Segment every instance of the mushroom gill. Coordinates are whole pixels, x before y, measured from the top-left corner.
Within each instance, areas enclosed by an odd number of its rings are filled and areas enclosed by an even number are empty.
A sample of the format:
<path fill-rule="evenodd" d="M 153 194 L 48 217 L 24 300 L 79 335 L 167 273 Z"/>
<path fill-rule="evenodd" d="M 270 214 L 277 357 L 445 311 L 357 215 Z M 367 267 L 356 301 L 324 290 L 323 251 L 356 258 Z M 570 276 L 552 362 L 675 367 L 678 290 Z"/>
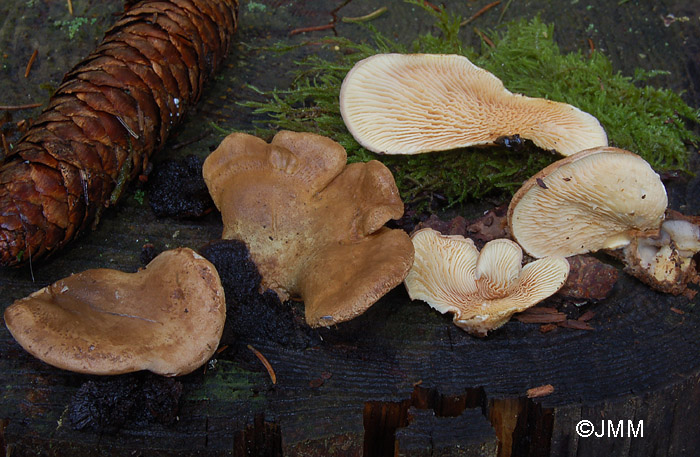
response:
<path fill-rule="evenodd" d="M 499 138 L 517 135 L 530 140 L 543 149 L 554 150 L 563 155 L 569 155 L 581 150 L 608 144 L 605 131 L 594 117 L 568 104 L 510 93 L 496 76 L 470 62 L 466 57 L 459 55 L 427 54 L 378 54 L 358 62 L 345 77 L 340 90 L 340 108 L 343 119 L 349 131 L 362 146 L 374 152 L 389 154 L 412 154 L 479 145 L 494 144 Z"/>
<path fill-rule="evenodd" d="M 312 326 L 325 326 L 351 319 L 364 311 L 404 279 L 413 261 L 413 246 L 406 232 L 384 228 L 385 221 L 403 216 L 403 206 L 391 172 L 378 161 L 346 165 L 345 149 L 331 139 L 314 134 L 281 131 L 268 143 L 251 135 L 236 133 L 229 135 L 204 163 L 203 174 L 213 200 L 221 212 L 224 224 L 223 238 L 240 240 L 246 243 L 263 279 L 261 288 L 274 290 L 282 300 L 292 297 L 303 298 L 307 323 Z"/>
<path fill-rule="evenodd" d="M 644 159 L 629 151 L 611 147 L 603 147 L 583 151 L 555 162 L 531 177 L 516 193 L 510 203 L 507 216 L 510 233 L 526 252 L 535 257 L 558 255 L 566 257 L 606 249 L 615 249 L 626 246 L 635 237 L 645 234 L 657 234 L 667 206 L 667 197 L 665 188 L 658 175 Z"/>
<path fill-rule="evenodd" d="M 479 253 L 472 240 L 458 235 L 443 235 L 433 229 L 421 229 L 413 234 L 412 239 L 415 250 L 414 264 L 404 282 L 411 299 L 420 299 L 442 313 L 454 313 L 453 323 L 474 336 L 482 336 L 506 323 L 514 313 L 525 310 L 555 293 L 565 283 L 569 270 L 568 262 L 563 257 L 551 257 L 540 259 L 521 267 L 522 251 L 516 243 L 506 239 L 498 239 L 488 242 Z"/>

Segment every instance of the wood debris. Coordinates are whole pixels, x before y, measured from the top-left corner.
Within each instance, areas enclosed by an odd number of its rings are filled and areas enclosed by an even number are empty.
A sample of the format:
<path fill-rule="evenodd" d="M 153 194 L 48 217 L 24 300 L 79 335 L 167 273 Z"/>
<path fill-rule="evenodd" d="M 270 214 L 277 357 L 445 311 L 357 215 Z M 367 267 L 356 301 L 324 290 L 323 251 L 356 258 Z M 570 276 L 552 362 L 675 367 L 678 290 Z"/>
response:
<path fill-rule="evenodd" d="M 555 391 L 554 386 L 550 384 L 540 386 L 531 388 L 527 390 L 527 398 L 535 398 L 550 395 Z"/>

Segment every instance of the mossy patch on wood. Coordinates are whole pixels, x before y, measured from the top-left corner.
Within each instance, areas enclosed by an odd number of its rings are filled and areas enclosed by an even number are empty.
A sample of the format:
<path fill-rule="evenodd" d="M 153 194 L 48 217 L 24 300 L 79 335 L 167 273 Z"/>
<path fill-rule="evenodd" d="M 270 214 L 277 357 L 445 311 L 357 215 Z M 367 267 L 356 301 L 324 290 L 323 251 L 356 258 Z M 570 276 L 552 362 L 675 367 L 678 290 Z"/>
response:
<path fill-rule="evenodd" d="M 484 41 L 480 51 L 465 44 L 460 37 L 462 18 L 445 10 L 435 11 L 418 0 L 406 0 L 436 19 L 435 32 L 419 35 L 408 45 L 397 43 L 367 23 L 368 41 L 354 42 L 342 37 L 328 38 L 324 46 L 338 51 L 332 60 L 314 54 L 297 63 L 291 88 L 258 93 L 264 100 L 243 103 L 263 117 L 256 132 L 259 136 L 270 137 L 280 129 L 315 132 L 333 138 L 346 148 L 350 162 L 378 159 L 392 170 L 404 200 L 410 203 L 440 201 L 449 205 L 488 196 L 509 197 L 528 177 L 560 157 L 529 144 L 519 151 L 499 146 L 485 148 L 470 148 L 411 156 L 380 156 L 363 149 L 347 131 L 340 115 L 338 96 L 343 78 L 357 61 L 377 53 L 391 52 L 410 53 L 450 53 L 464 55 L 477 65 L 495 74 L 511 92 L 569 103 L 597 117 L 608 134 L 610 144 L 640 154 L 657 170 L 684 170 L 688 167 L 690 147 L 698 143 L 697 127 L 700 122 L 700 111 L 687 105 L 677 93 L 646 84 L 660 72 L 637 70 L 632 78 L 614 70 L 608 57 L 596 49 L 563 54 L 554 39 L 554 27 L 537 18 L 507 23 L 487 33 L 481 32 Z M 277 53 L 289 50 L 279 47 Z"/>

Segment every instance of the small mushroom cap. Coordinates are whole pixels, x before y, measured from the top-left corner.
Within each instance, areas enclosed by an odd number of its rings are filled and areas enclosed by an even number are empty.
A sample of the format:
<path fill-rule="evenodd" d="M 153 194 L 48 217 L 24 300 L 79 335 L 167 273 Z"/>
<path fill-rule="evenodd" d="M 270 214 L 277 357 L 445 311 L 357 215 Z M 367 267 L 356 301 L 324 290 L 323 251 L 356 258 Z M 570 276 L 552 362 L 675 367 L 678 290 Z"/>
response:
<path fill-rule="evenodd" d="M 516 192 L 509 206 L 508 217 L 509 230 L 515 239 L 527 253 L 536 258 L 557 255 L 566 257 L 604 249 L 615 249 L 627 245 L 634 236 L 642 232 L 656 232 L 661 225 L 667 205 L 666 191 L 659 177 L 645 160 L 633 153 L 618 148 L 606 147 L 586 150 L 553 163 L 532 177 Z"/>
<path fill-rule="evenodd" d="M 5 322 L 12 335 L 25 350 L 47 363 L 60 368 L 81 373 L 107 375 L 144 370 L 167 376 L 185 375 L 205 363 L 217 348 L 223 329 L 226 310 L 224 292 L 214 265 L 190 249 L 182 248 L 161 253 L 144 269 L 135 273 L 128 273 L 107 269 L 95 269 L 72 275 L 15 302 L 4 313 Z"/>
<path fill-rule="evenodd" d="M 411 298 L 425 301 L 432 307 L 442 313 L 449 312 L 454 314 L 454 323 L 466 331 L 477 336 L 485 336 L 487 332 L 505 324 L 514 313 L 525 310 L 555 293 L 565 283 L 569 270 L 569 263 L 563 257 L 548 257 L 528 264 L 521 268 L 522 251 L 516 243 L 505 239 L 498 239 L 487 242 L 480 254 L 472 240 L 458 235 L 447 236 L 431 229 L 421 229 L 412 235 L 415 251 L 414 264 L 404 282 Z"/>
<path fill-rule="evenodd" d="M 656 290 L 677 295 L 685 291 L 689 282 L 697 280 L 699 276 L 695 266 L 694 256 L 700 249 L 700 227 L 689 220 L 679 219 L 665 220 L 657 237 L 638 237 L 632 240 L 628 246 L 621 250 L 621 257 L 625 265 L 625 271 Z M 674 213 L 669 215 L 674 218 Z"/>
<path fill-rule="evenodd" d="M 262 289 L 274 289 L 282 301 L 290 297 L 300 297 L 305 301 L 307 323 L 312 326 L 329 325 L 347 320 L 363 312 L 385 293 L 403 281 L 413 261 L 413 246 L 406 232 L 382 228 L 387 221 L 403 216 L 403 206 L 391 172 L 378 161 L 346 165 L 345 149 L 331 139 L 316 134 L 281 131 L 269 143 L 250 135 L 238 133 L 230 134 L 205 162 L 202 172 L 213 199 L 222 214 L 224 225 L 223 238 L 245 241 L 262 277 Z"/>
<path fill-rule="evenodd" d="M 531 98 L 509 92 L 496 76 L 476 66 L 465 57 L 458 55 L 426 54 L 378 54 L 358 62 L 345 77 L 340 90 L 340 107 L 342 116 L 349 131 L 362 146 L 377 153 L 394 154 L 411 154 L 495 143 L 498 138 L 517 134 L 546 150 L 554 150 L 563 155 L 569 155 L 584 149 L 608 145 L 607 136 L 597 119 L 573 106 L 544 99 Z"/>

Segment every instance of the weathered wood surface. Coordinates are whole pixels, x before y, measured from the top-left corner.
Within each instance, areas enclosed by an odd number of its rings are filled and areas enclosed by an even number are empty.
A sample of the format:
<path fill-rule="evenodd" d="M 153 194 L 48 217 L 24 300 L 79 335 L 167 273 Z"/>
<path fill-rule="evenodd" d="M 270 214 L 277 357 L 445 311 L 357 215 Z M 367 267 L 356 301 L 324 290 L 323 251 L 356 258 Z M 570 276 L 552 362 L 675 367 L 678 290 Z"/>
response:
<path fill-rule="evenodd" d="M 588 307 L 596 312 L 591 331 L 560 329 L 542 335 L 538 326 L 512 322 L 485 340 L 473 339 L 422 303 L 410 302 L 403 288 L 396 289 L 356 321 L 311 334 L 268 337 L 262 331 L 233 342 L 206 368 L 182 378 L 184 393 L 178 421 L 175 425 L 129 426 L 114 434 L 73 431 L 63 419 L 67 403 L 87 377 L 54 369 L 32 358 L 14 342 L 3 325 L 0 332 L 0 455 L 363 455 L 479 455 L 690 455 L 700 447 L 700 313 L 694 300 L 657 294 L 623 274 L 610 299 Z M 671 71 L 653 83 L 684 91 L 689 104 L 700 107 L 700 4 L 678 0 L 610 2 L 601 0 L 556 2 L 512 0 L 481 16 L 474 24 L 483 29 L 494 25 L 503 5 L 510 3 L 503 20 L 537 15 L 556 24 L 556 38 L 565 50 L 588 49 L 588 37 L 613 59 L 615 67 L 629 75 L 636 66 Z M 76 14 L 90 19 L 71 41 L 53 22 L 68 19 L 65 2 L 24 2 L 12 0 L 0 4 L 1 105 L 47 100 L 41 82 L 57 84 L 63 73 L 91 49 L 121 4 L 73 0 Z M 219 235 L 221 228 L 216 213 L 197 223 L 156 218 L 147 205 L 138 204 L 131 194 L 117 207 L 107 212 L 97 230 L 79 240 L 63 254 L 30 270 L 5 270 L 0 273 L 0 308 L 70 273 L 98 266 L 132 271 L 137 270 L 142 246 L 148 241 L 160 249 L 179 246 L 198 247 Z M 170 145 L 198 138 L 214 122 L 228 130 L 251 128 L 251 116 L 235 103 L 247 97 L 246 83 L 265 89 L 289 83 L 285 73 L 293 64 L 289 57 L 275 57 L 258 48 L 239 45 L 234 50 L 225 69 Z M 261 0 L 242 4 L 239 42 L 258 46 L 282 40 L 291 44 L 324 37 L 333 31 L 289 37 L 292 28 L 325 24 L 331 20 L 330 11 L 342 2 Z M 386 5 L 390 11 L 373 24 L 400 39 L 407 29 L 427 30 L 431 22 L 398 0 L 382 2 L 353 0 L 341 10 L 342 15 L 359 16 Z M 600 427 L 600 420 L 644 421 L 644 437 L 580 438 L 574 428 L 582 418 Z M 674 189 L 673 205 L 690 213 L 700 213 L 697 179 Z M 166 148 L 156 159 L 194 154 L 205 155 L 219 137 L 213 133 L 183 148 Z M 274 367 L 278 382 L 274 386 L 256 358 L 245 348 L 248 343 L 263 353 Z M 467 18 L 490 1 L 445 2 Z M 551 383 L 555 391 L 546 397 L 526 399 L 527 389 Z M 355 25 L 338 24 L 337 32 L 358 38 L 364 33 Z M 24 78 L 26 62 L 35 47 L 41 51 L 29 78 Z M 308 44 L 296 55 L 318 52 L 318 46 Z M 465 39 L 476 41 L 470 26 L 466 28 Z M 15 112 L 13 122 L 33 113 Z M 671 13 L 678 20 L 665 26 Z M 459 436 L 450 442 L 449 430 Z"/>

